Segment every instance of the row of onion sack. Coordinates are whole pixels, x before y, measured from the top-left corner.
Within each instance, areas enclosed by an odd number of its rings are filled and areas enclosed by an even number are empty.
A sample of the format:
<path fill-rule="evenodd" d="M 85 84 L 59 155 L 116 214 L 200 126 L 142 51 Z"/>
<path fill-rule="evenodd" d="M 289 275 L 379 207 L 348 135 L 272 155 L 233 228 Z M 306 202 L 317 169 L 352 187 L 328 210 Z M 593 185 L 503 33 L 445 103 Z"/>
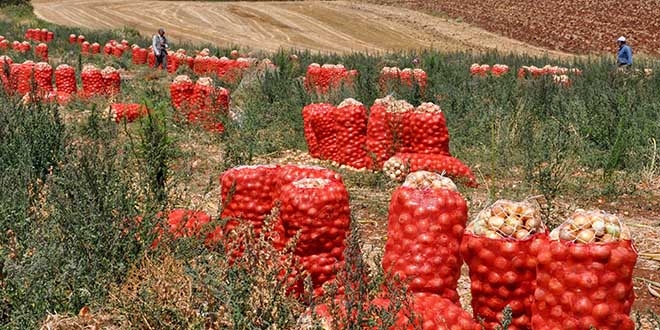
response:
<path fill-rule="evenodd" d="M 324 159 L 357 169 L 383 169 L 388 177 L 402 182 L 407 173 L 422 170 L 445 172 L 448 176 L 465 181 L 469 185 L 476 185 L 476 181 L 470 169 L 459 160 L 451 156 L 449 149 L 449 134 L 444 115 L 438 106 L 431 103 L 424 103 L 416 108 L 409 103 L 389 97 L 376 100 L 371 108 L 367 119 L 367 109 L 363 104 L 353 99 L 346 99 L 337 106 L 325 103 L 308 104 L 302 111 L 304 126 L 304 133 L 310 155 L 316 158 Z"/>
<path fill-rule="evenodd" d="M 342 88 L 352 88 L 358 75 L 358 70 L 348 70 L 341 64 L 324 64 L 312 63 L 307 68 L 306 74 L 304 78 L 304 87 L 309 92 L 321 95 L 339 91 Z M 425 91 L 428 78 L 426 72 L 421 69 L 390 67 L 383 67 L 380 72 L 378 80 L 379 88 L 382 94 L 394 92 L 402 92 L 404 88 L 410 89 L 416 86 L 422 94 Z"/>
<path fill-rule="evenodd" d="M 0 50 L 7 50 L 11 45 L 11 49 L 18 52 L 25 53 L 29 52 L 32 48 L 31 42 L 26 41 L 20 42 L 16 40 L 10 43 L 4 36 L 0 36 Z M 34 48 L 35 57 L 44 61 L 48 61 L 48 45 L 45 43 L 38 43 Z"/>
<path fill-rule="evenodd" d="M 222 120 L 230 115 L 229 107 L 230 101 L 230 94 L 227 89 L 220 87 L 215 87 L 212 78 L 208 77 L 200 77 L 194 84 L 188 75 L 178 75 L 170 85 L 170 94 L 173 107 L 177 110 L 179 114 L 189 122 L 194 124 L 198 124 L 209 131 L 221 133 L 224 131 Z"/>
<path fill-rule="evenodd" d="M 428 78 L 426 72 L 421 69 L 415 68 L 416 69 L 407 68 L 401 69 L 397 67 L 383 67 L 380 72 L 378 82 L 381 93 L 386 94 L 393 92 L 401 92 L 401 87 L 411 88 L 417 86 L 422 95 L 425 92 Z"/>
<path fill-rule="evenodd" d="M 404 281 L 413 297 L 412 304 L 400 311 L 394 329 L 489 329 L 498 329 L 504 318 L 503 310 L 509 305 L 512 316 L 510 329 L 635 329 L 629 314 L 635 297 L 632 284 L 632 275 L 637 256 L 628 229 L 617 216 L 601 211 L 576 210 L 564 223 L 548 234 L 537 207 L 528 201 L 518 202 L 500 200 L 483 210 L 466 227 L 468 215 L 467 203 L 451 180 L 435 173 L 419 171 L 409 174 L 404 184 L 393 192 L 389 208 L 387 239 L 382 264 L 384 271 Z M 468 265 L 471 287 L 473 318 L 458 306 L 457 284 L 463 260 Z M 325 329 L 332 329 L 327 305 L 321 305 L 315 310 L 325 321 Z M 379 297 L 371 303 L 378 306 L 387 306 L 388 299 Z M 419 318 L 409 326 L 411 314 Z"/>
<path fill-rule="evenodd" d="M 38 42 L 49 42 L 53 40 L 54 38 L 54 32 L 47 30 L 49 29 L 43 28 L 28 28 L 25 33 L 24 37 L 26 40 L 30 40 Z"/>
<path fill-rule="evenodd" d="M 107 67 L 102 70 L 92 65 L 85 65 L 81 74 L 82 90 L 78 90 L 75 68 L 66 64 L 59 65 L 55 70 L 46 62 L 38 62 L 26 61 L 22 63 L 13 63 L 10 57 L 1 56 L 0 63 L 9 66 L 9 73 L 0 73 L 0 80 L 7 93 L 25 96 L 43 98 L 50 100 L 55 98 L 60 103 L 66 103 L 74 94 L 85 97 L 100 96 L 112 96 L 120 93 L 121 79 L 119 71 L 111 67 Z"/>

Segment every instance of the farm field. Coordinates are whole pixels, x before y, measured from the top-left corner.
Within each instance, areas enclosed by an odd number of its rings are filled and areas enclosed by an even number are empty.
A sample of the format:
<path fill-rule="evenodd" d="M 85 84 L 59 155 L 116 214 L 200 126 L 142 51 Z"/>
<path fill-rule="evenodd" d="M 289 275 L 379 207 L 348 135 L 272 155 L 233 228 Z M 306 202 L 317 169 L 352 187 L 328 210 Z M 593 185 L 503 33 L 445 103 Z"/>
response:
<path fill-rule="evenodd" d="M 657 1 L 649 0 L 626 2 L 608 0 L 604 1 L 583 0 L 575 1 L 552 0 L 548 1 L 484 1 L 478 0 L 420 1 L 378 0 L 369 2 L 411 8 L 454 18 L 459 18 L 464 21 L 492 32 L 544 48 L 578 54 L 603 53 L 613 53 L 616 49 L 616 40 L 620 35 L 625 35 L 636 52 L 656 56 L 660 55 L 660 38 L 657 33 L 660 29 L 660 12 Z"/>
<path fill-rule="evenodd" d="M 545 50 L 487 32 L 481 29 L 435 17 L 418 12 L 363 3 L 343 1 L 323 2 L 318 1 L 300 2 L 194 2 L 136 1 L 120 0 L 100 1 L 96 0 L 52 1 L 37 0 L 33 2 L 37 16 L 48 21 L 69 26 L 96 28 L 120 28 L 127 25 L 147 35 L 151 34 L 161 26 L 165 27 L 173 40 L 181 42 L 205 42 L 228 46 L 237 45 L 275 52 L 278 48 L 293 48 L 344 53 L 355 51 L 381 52 L 398 49 L 416 49 L 424 47 L 440 48 L 447 51 L 499 49 L 503 51 L 521 52 L 533 55 L 543 55 Z M 560 52 L 549 51 L 549 56 L 568 56 Z"/>
<path fill-rule="evenodd" d="M 0 329 L 61 329 L 84 328 L 131 329 L 307 329 L 310 309 L 337 323 L 309 329 L 405 329 L 416 322 L 401 315 L 418 314 L 430 329 L 444 329 L 449 323 L 462 329 L 524 328 L 573 323 L 576 329 L 604 328 L 657 330 L 660 324 L 660 62 L 641 57 L 631 71 L 615 71 L 610 57 L 579 57 L 532 47 L 459 23 L 393 7 L 347 2 L 149 2 L 173 23 L 180 19 L 190 23 L 165 26 L 173 35 L 168 59 L 170 72 L 154 69 L 150 35 L 159 24 L 143 6 L 124 1 L 34 1 L 35 11 L 26 6 L 0 7 L 0 42 Z M 233 22 L 237 39 L 215 34 L 211 21 Z M 369 22 L 360 28 L 340 27 L 347 11 Z M 599 216 L 578 209 L 601 209 L 619 217 Z M 407 292 L 391 273 L 408 276 Z M 438 39 L 450 43 L 437 49 L 415 49 L 433 45 Z M 411 48 L 379 54 L 366 53 L 396 49 L 403 43 Z M 431 174 L 404 176 L 418 169 L 435 171 Z M 293 34 L 284 28 L 315 28 Z M 385 28 L 394 32 L 385 36 L 372 32 Z M 526 203 L 494 202 L 504 199 Z"/>

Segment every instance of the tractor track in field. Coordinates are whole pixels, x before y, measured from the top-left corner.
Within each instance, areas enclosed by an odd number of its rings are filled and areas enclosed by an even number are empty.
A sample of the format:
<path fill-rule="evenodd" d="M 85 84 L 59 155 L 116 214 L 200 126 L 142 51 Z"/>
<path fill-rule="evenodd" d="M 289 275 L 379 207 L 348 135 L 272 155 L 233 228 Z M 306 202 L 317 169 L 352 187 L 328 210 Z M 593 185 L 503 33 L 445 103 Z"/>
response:
<path fill-rule="evenodd" d="M 411 10 L 359 2 L 343 1 L 324 2 L 316 1 L 281 2 L 200 2 L 176 1 L 82 0 L 33 0 L 36 15 L 45 20 L 64 25 L 96 29 L 132 27 L 147 35 L 154 33 L 158 27 L 164 27 L 173 41 L 185 41 L 197 43 L 208 42 L 223 46 L 238 45 L 261 50 L 274 51 L 280 48 L 310 49 L 314 51 L 344 53 L 358 51 L 379 52 L 408 49 L 433 48 L 449 51 L 481 51 L 495 49 L 507 52 L 564 57 L 572 55 L 536 47 L 465 24 Z"/>

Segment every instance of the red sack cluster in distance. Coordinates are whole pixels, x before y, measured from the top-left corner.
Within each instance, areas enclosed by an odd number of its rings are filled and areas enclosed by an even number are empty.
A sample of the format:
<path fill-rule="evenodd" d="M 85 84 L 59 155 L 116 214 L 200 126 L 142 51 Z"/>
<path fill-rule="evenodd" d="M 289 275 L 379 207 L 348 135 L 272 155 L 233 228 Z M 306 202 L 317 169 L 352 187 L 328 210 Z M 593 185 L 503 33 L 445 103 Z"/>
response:
<path fill-rule="evenodd" d="M 311 104 L 303 108 L 302 112 L 304 125 L 304 131 L 310 154 L 314 157 L 329 160 L 355 168 L 360 169 L 368 167 L 370 162 L 365 149 L 367 124 L 366 109 L 363 104 L 353 99 L 346 99 L 336 107 L 330 104 L 323 103 L 317 104 Z"/>
<path fill-rule="evenodd" d="M 386 94 L 392 91 L 398 91 L 400 86 L 405 86 L 409 88 L 413 87 L 413 83 L 417 85 L 422 93 L 425 91 L 428 78 L 426 72 L 421 69 L 416 69 L 406 68 L 402 70 L 397 67 L 384 67 L 380 73 L 378 83 L 382 94 Z"/>
<path fill-rule="evenodd" d="M 84 42 L 80 43 L 81 50 L 81 54 L 83 55 L 87 55 L 90 54 L 90 43 L 86 41 L 82 41 Z"/>
<path fill-rule="evenodd" d="M 389 208 L 387 239 L 382 264 L 385 271 L 397 276 L 407 283 L 409 292 L 438 294 L 457 303 L 459 298 L 456 290 L 462 264 L 460 246 L 467 220 L 467 204 L 451 180 L 436 173 L 421 171 L 409 174 L 404 184 L 393 193 Z"/>
<path fill-rule="evenodd" d="M 257 62 L 257 58 L 242 57 L 235 59 L 230 59 L 226 57 L 217 58 L 216 56 L 208 56 L 208 50 L 204 49 L 192 59 L 192 68 L 195 73 L 199 75 L 210 74 L 215 74 L 220 79 L 228 83 L 235 83 L 239 81 L 247 70 L 255 66 Z M 186 57 L 186 63 L 190 60 Z"/>
<path fill-rule="evenodd" d="M 511 307 L 512 317 L 510 329 L 531 329 L 532 307 L 536 285 L 536 257 L 531 251 L 531 246 L 537 240 L 547 238 L 546 228 L 541 219 L 540 211 L 529 202 L 514 202 L 506 200 L 499 200 L 479 213 L 474 221 L 470 223 L 466 229 L 461 245 L 461 254 L 468 266 L 471 284 L 472 304 L 475 319 L 483 318 L 485 329 L 489 330 L 498 329 L 503 319 L 502 312 L 507 305 Z"/>
<path fill-rule="evenodd" d="M 12 50 L 17 51 L 22 53 L 26 53 L 30 51 L 32 48 L 30 43 L 26 41 L 21 42 L 14 40 L 11 44 Z"/>
<path fill-rule="evenodd" d="M 90 50 L 91 54 L 100 54 L 101 50 L 101 47 L 99 43 L 95 42 L 90 45 Z"/>
<path fill-rule="evenodd" d="M 46 43 L 39 43 L 35 48 L 35 57 L 36 57 L 41 60 L 47 62 L 48 60 L 48 53 L 49 55 L 48 46 Z"/>
<path fill-rule="evenodd" d="M 601 211 L 576 210 L 569 219 L 550 233 L 549 239 L 539 240 L 532 245 L 531 252 L 537 256 L 537 272 L 535 298 L 532 310 L 532 327 L 539 330 L 552 329 L 615 329 L 632 330 L 635 326 L 629 315 L 635 297 L 632 280 L 633 270 L 637 260 L 637 253 L 631 240 L 630 232 L 617 216 Z"/>
<path fill-rule="evenodd" d="M 52 92 L 33 93 L 29 93 L 24 95 L 22 99 L 24 104 L 28 104 L 34 102 L 41 103 L 45 103 L 56 102 L 61 105 L 61 104 L 65 104 L 71 99 L 71 95 L 57 91 L 50 91 Z"/>
<path fill-rule="evenodd" d="M 449 147 L 449 135 L 444 115 L 438 106 L 432 103 L 423 103 L 417 108 L 402 100 L 396 100 L 390 96 L 376 100 L 371 108 L 367 130 L 367 149 L 376 159 L 378 168 L 382 168 L 384 162 L 398 152 L 411 153 L 436 154 L 450 156 Z"/>
<path fill-rule="evenodd" d="M 66 64 L 60 64 L 55 70 L 55 85 L 58 92 L 65 93 L 71 95 L 77 93 L 77 85 L 75 69 L 73 67 Z"/>
<path fill-rule="evenodd" d="M 341 64 L 325 64 L 322 66 L 316 63 L 313 63 L 308 66 L 305 78 L 304 79 L 304 86 L 309 93 L 315 93 L 320 95 L 338 91 L 341 87 L 351 88 L 358 74 L 357 70 L 348 70 Z"/>
<path fill-rule="evenodd" d="M 501 76 L 509 72 L 509 66 L 502 64 L 495 64 L 491 67 L 490 65 L 486 64 L 481 65 L 477 63 L 473 63 L 470 68 L 470 74 L 474 76 L 487 76 L 489 73 L 497 77 Z"/>
<path fill-rule="evenodd" d="M 25 39 L 40 42 L 50 42 L 54 37 L 54 33 L 44 28 L 42 29 L 37 29 L 29 28 L 28 30 L 27 28 L 25 35 Z"/>
<path fill-rule="evenodd" d="M 119 123 L 125 120 L 128 124 L 138 119 L 147 115 L 148 113 L 147 107 L 141 104 L 129 103 L 112 103 L 109 108 L 109 114 L 111 119 L 116 122 Z"/>
<path fill-rule="evenodd" d="M 0 35 L 0 50 L 7 50 L 10 46 L 10 44 L 8 40 L 6 40 L 4 36 Z"/>
<path fill-rule="evenodd" d="M 104 45 L 103 50 L 104 54 L 106 55 L 110 55 L 114 56 L 118 58 L 122 57 L 124 51 L 129 48 L 126 44 L 122 43 L 118 43 L 118 42 L 114 40 L 110 40 Z"/>
<path fill-rule="evenodd" d="M 431 172 L 442 173 L 455 181 L 461 181 L 468 186 L 473 187 L 477 186 L 476 180 L 470 168 L 464 164 L 458 159 L 453 157 L 440 154 L 402 153 L 397 153 L 385 162 L 383 166 L 384 173 L 391 179 L 397 181 L 402 181 L 410 173 L 422 170 Z"/>
<path fill-rule="evenodd" d="M 86 39 L 84 35 L 78 35 L 77 38 L 77 43 L 80 44 L 81 44 L 86 41 Z"/>
<path fill-rule="evenodd" d="M 76 34 L 70 34 L 68 40 L 70 44 L 76 44 L 78 39 L 77 38 Z"/>
<path fill-rule="evenodd" d="M 395 325 L 389 330 L 411 330 L 415 329 L 432 330 L 482 330 L 481 326 L 471 318 L 469 314 L 454 302 L 439 295 L 430 293 L 413 293 L 411 305 L 407 307 L 403 307 L 396 316 Z M 378 298 L 371 303 L 382 308 L 387 308 L 391 303 L 388 299 Z"/>

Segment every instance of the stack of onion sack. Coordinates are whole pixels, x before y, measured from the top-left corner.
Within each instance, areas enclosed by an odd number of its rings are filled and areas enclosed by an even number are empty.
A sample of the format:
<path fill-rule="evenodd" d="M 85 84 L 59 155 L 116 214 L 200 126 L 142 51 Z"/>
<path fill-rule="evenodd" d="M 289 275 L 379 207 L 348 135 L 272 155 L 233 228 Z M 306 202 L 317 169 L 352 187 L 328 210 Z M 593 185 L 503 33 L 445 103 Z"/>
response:
<path fill-rule="evenodd" d="M 296 261 L 302 266 L 303 274 L 309 274 L 316 295 L 322 294 L 322 286 L 327 282 L 334 280 L 339 269 L 343 268 L 345 243 L 350 223 L 350 211 L 348 193 L 343 183 L 334 180 L 315 178 L 305 178 L 283 186 L 279 192 L 280 210 L 279 217 L 283 226 L 286 237 L 290 239 L 299 234 L 294 253 Z M 301 293 L 303 288 L 302 279 L 294 288 L 294 292 Z"/>
<path fill-rule="evenodd" d="M 106 95 L 111 96 L 116 95 L 120 93 L 121 85 L 121 79 L 119 71 L 112 67 L 108 66 L 101 71 L 104 85 L 104 91 Z"/>
<path fill-rule="evenodd" d="M 511 307 L 512 315 L 510 329 L 530 329 L 536 277 L 536 257 L 530 251 L 530 247 L 536 240 L 547 238 L 546 229 L 541 219 L 539 210 L 530 203 L 499 200 L 478 214 L 476 218 L 466 229 L 461 245 L 461 253 L 469 268 L 471 284 L 472 304 L 475 319 L 483 319 L 485 328 L 489 330 L 498 328 L 503 320 L 502 312 L 507 305 Z"/>
<path fill-rule="evenodd" d="M 476 180 L 469 167 L 456 158 L 449 156 L 434 154 L 408 153 L 397 153 L 385 162 L 383 166 L 384 173 L 391 179 L 397 181 L 403 181 L 410 172 L 421 171 L 421 170 L 442 173 L 455 181 L 462 181 L 468 186 L 473 187 L 477 186 Z"/>
<path fill-rule="evenodd" d="M 242 222 L 248 222 L 256 234 L 260 233 L 266 218 L 272 211 L 274 198 L 277 194 L 280 167 L 276 165 L 259 165 L 255 166 L 241 166 L 227 170 L 220 176 L 222 203 L 223 207 L 221 217 L 228 220 L 224 232 L 230 232 Z M 284 246 L 284 235 L 283 228 L 275 223 L 271 237 L 274 246 L 280 248 Z"/>
<path fill-rule="evenodd" d="M 96 66 L 87 64 L 83 68 L 81 75 L 82 87 L 83 91 L 83 96 L 87 97 L 100 96 L 105 94 L 105 88 L 103 76 L 100 70 Z"/>
<path fill-rule="evenodd" d="M 44 62 L 39 62 L 34 65 L 34 80 L 37 88 L 36 92 L 39 94 L 46 94 L 53 91 L 52 81 L 53 75 L 53 69 L 48 63 Z"/>
<path fill-rule="evenodd" d="M 159 233 L 158 237 L 152 243 L 151 247 L 154 248 L 159 244 L 163 231 L 164 233 L 163 226 L 167 229 L 168 234 L 172 235 L 173 238 L 190 237 L 198 236 L 202 230 L 204 226 L 211 222 L 211 218 L 206 212 L 183 209 L 176 209 L 167 213 L 167 217 L 165 220 L 163 213 L 157 214 L 157 218 L 164 220 L 165 224 L 160 224 L 157 229 Z M 214 232 L 207 235 L 205 239 L 206 243 L 213 243 L 222 239 L 222 234 Z"/>
<path fill-rule="evenodd" d="M 21 64 L 14 64 L 11 66 L 10 79 L 10 84 L 12 85 L 12 89 L 16 91 L 20 95 L 25 95 L 31 92 L 34 81 L 34 68 L 35 64 L 31 61 L 25 61 Z"/>
<path fill-rule="evenodd" d="M 384 98 L 376 100 L 371 110 L 367 132 L 367 149 L 375 155 L 378 168 L 382 167 L 383 163 L 395 154 L 400 152 L 407 153 L 434 154 L 450 156 L 449 147 L 449 135 L 444 114 L 438 106 L 432 103 L 422 103 L 417 109 L 405 101 L 393 99 L 389 96 Z"/>
<path fill-rule="evenodd" d="M 397 67 L 385 67 L 381 70 L 378 82 L 382 94 L 386 94 L 392 91 L 399 91 L 401 86 L 405 86 L 409 88 L 416 84 L 423 94 L 427 84 L 427 74 L 423 70 L 406 68 L 402 70 Z"/>
<path fill-rule="evenodd" d="M 111 119 L 116 122 L 119 123 L 125 120 L 128 124 L 148 114 L 148 110 L 145 106 L 141 104 L 129 103 L 112 103 L 108 109 L 108 113 Z"/>
<path fill-rule="evenodd" d="M 632 242 L 630 232 L 617 216 L 601 211 L 576 210 L 568 220 L 551 232 L 549 239 L 532 245 L 532 253 L 537 254 L 537 285 L 533 307 L 532 325 L 534 329 L 617 329 L 630 330 L 634 329 L 634 322 L 628 317 L 635 297 L 632 282 L 633 269 L 637 259 L 637 254 Z"/>
<path fill-rule="evenodd" d="M 58 93 L 62 93 L 71 95 L 77 93 L 77 86 L 75 69 L 67 64 L 61 64 L 56 68 L 55 73 L 55 85 Z"/>
<path fill-rule="evenodd" d="M 48 45 L 44 43 L 39 43 L 35 48 L 35 57 L 43 61 L 48 61 Z"/>
<path fill-rule="evenodd" d="M 194 88 L 194 84 L 188 75 L 178 75 L 173 81 L 170 85 L 170 93 L 172 104 L 175 109 L 180 110 L 183 108 L 189 108 L 190 104 L 188 102 L 192 97 Z"/>
<path fill-rule="evenodd" d="M 420 171 L 409 174 L 404 184 L 395 191 L 390 202 L 387 233 L 388 237 L 383 258 L 383 269 L 407 282 L 409 292 L 435 293 L 455 302 L 459 299 L 456 289 L 462 263 L 459 249 L 467 219 L 467 204 L 451 180 L 436 173 Z"/>
<path fill-rule="evenodd" d="M 340 64 L 335 65 L 331 64 L 325 64 L 322 66 L 316 63 L 312 63 L 308 67 L 304 81 L 304 85 L 307 91 L 311 93 L 321 94 L 325 94 L 338 91 L 341 87 L 352 87 L 354 80 L 357 76 L 357 70 L 346 70 L 344 66 Z"/>

